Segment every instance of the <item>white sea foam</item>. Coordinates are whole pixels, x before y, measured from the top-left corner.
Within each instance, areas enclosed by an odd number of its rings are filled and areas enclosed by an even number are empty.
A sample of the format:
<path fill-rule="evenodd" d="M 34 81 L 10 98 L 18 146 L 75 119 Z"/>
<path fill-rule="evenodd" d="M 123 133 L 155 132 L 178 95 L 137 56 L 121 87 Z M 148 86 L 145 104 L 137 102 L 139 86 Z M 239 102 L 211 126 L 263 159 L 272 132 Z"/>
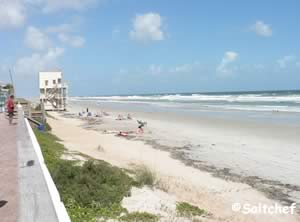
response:
<path fill-rule="evenodd" d="M 205 101 L 215 101 L 238 102 L 291 102 L 300 103 L 300 95 L 296 94 L 295 95 L 279 96 L 267 96 L 251 94 L 243 95 L 209 95 L 201 94 L 183 95 L 177 94 L 175 95 L 166 95 L 144 96 L 112 96 L 90 97 L 74 97 L 71 99 L 78 100 L 95 100 L 118 101 L 176 101 L 180 102 L 184 101 L 188 102 Z"/>
<path fill-rule="evenodd" d="M 72 100 L 77 101 L 91 101 L 104 102 L 123 103 L 146 104 L 166 107 L 170 106 L 174 107 L 185 107 L 189 108 L 195 106 L 223 109 L 244 110 L 267 111 L 299 112 L 300 112 L 300 94 L 298 93 L 293 94 L 271 93 L 266 93 L 256 94 L 251 94 L 189 94 L 191 95 L 183 94 L 157 95 L 137 96 L 139 95 L 129 96 L 109 96 L 87 97 L 73 97 Z"/>

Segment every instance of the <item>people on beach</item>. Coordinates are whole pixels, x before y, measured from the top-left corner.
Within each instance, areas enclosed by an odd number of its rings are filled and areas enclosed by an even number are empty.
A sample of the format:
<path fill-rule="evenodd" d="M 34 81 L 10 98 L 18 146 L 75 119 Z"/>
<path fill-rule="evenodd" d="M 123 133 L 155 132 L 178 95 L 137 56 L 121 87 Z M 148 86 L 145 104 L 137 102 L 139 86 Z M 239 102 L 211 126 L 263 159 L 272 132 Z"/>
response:
<path fill-rule="evenodd" d="M 122 116 L 124 115 L 119 114 L 116 120 L 123 120 L 126 119 Z"/>
<path fill-rule="evenodd" d="M 101 113 L 105 116 L 109 116 L 110 114 L 104 111 Z"/>
<path fill-rule="evenodd" d="M 102 117 L 101 111 L 100 114 L 98 111 L 95 115 L 95 117 Z"/>
<path fill-rule="evenodd" d="M 144 133 L 144 129 L 142 129 L 146 126 L 144 125 L 148 125 L 146 124 L 148 123 L 140 120 L 137 120 L 138 124 L 139 124 L 138 127 L 138 133 Z"/>
<path fill-rule="evenodd" d="M 128 120 L 132 120 L 132 116 L 129 114 L 128 113 L 127 118 Z"/>
<path fill-rule="evenodd" d="M 14 95 L 11 95 L 7 101 L 7 109 L 9 120 L 9 125 L 12 125 L 14 113 L 14 107 L 15 109 L 14 102 Z"/>
<path fill-rule="evenodd" d="M 117 135 L 118 136 L 127 137 L 129 133 L 128 132 L 124 132 L 120 131 Z"/>

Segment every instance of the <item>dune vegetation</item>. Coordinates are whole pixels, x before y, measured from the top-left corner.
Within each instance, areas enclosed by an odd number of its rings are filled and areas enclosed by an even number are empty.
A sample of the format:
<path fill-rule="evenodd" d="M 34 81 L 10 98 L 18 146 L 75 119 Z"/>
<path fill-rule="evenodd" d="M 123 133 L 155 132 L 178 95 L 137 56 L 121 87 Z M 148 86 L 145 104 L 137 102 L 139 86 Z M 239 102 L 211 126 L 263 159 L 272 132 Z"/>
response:
<path fill-rule="evenodd" d="M 65 147 L 60 143 L 58 138 L 49 132 L 41 132 L 35 129 L 34 131 L 41 148 L 47 166 L 65 205 L 70 217 L 73 222 L 82 222 L 105 221 L 108 219 L 116 219 L 119 221 L 141 221 L 150 222 L 158 220 L 158 216 L 147 213 L 140 213 L 138 212 L 128 213 L 126 209 L 121 206 L 121 202 L 123 198 L 130 195 L 131 186 L 140 186 L 146 184 L 153 183 L 150 171 L 145 169 L 138 171 L 138 181 L 132 178 L 122 169 L 112 166 L 108 163 L 100 160 L 90 160 L 82 162 L 75 160 L 67 160 L 61 158 L 65 151 Z"/>

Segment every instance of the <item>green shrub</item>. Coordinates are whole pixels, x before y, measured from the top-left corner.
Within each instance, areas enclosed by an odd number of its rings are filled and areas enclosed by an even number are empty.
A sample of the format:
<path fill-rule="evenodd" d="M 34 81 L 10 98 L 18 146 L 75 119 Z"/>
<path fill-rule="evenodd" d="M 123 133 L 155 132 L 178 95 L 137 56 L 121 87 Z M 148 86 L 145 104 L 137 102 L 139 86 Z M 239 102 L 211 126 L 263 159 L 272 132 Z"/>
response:
<path fill-rule="evenodd" d="M 96 203 L 98 207 L 109 207 L 116 203 L 120 203 L 124 197 L 129 195 L 131 186 L 133 182 L 131 178 L 118 168 L 113 167 L 102 161 L 86 161 L 83 166 L 79 166 L 74 163 L 74 161 L 59 161 L 56 168 L 53 172 L 53 178 L 57 185 L 58 189 L 62 195 L 63 200 L 66 201 L 70 198 L 74 199 L 81 207 L 92 207 Z"/>
<path fill-rule="evenodd" d="M 176 205 L 176 210 L 178 215 L 181 216 L 186 217 L 201 216 L 207 213 L 206 212 L 206 211 L 190 204 L 186 202 L 178 202 Z"/>
<path fill-rule="evenodd" d="M 35 134 L 39 143 L 41 147 L 44 158 L 50 173 L 53 172 L 54 169 L 58 161 L 59 162 L 60 161 L 60 157 L 63 153 L 65 149 L 63 145 L 58 142 L 59 140 L 57 137 L 50 133 L 46 132 L 41 132 L 36 129 L 34 129 Z"/>
<path fill-rule="evenodd" d="M 135 179 L 138 186 L 143 186 L 145 185 L 152 186 L 154 185 L 156 180 L 156 176 L 155 173 L 145 166 L 140 166 L 135 169 Z"/>
<path fill-rule="evenodd" d="M 130 213 L 121 217 L 120 216 L 120 221 L 129 222 L 155 222 L 159 220 L 159 217 L 156 215 L 145 212 L 133 212 L 131 213 Z"/>
<path fill-rule="evenodd" d="M 68 211 L 68 213 L 72 220 L 72 222 L 93 222 L 100 221 L 97 219 L 102 218 L 106 219 L 110 218 L 114 218 L 115 219 L 119 217 L 117 216 L 124 212 L 127 213 L 127 211 L 118 204 L 115 204 L 110 207 L 104 208 L 106 207 L 92 207 L 94 208 L 88 207 L 83 207 L 79 206 L 75 201 L 72 205 L 65 204 Z"/>
<path fill-rule="evenodd" d="M 65 149 L 63 145 L 59 143 L 59 139 L 55 136 L 48 132 L 41 132 L 35 129 L 34 131 L 41 147 L 45 161 L 58 190 L 62 199 L 71 218 L 72 222 L 93 222 L 98 220 L 96 219 L 101 217 L 108 218 L 116 218 L 123 212 L 128 212 L 121 206 L 121 202 L 124 196 L 129 196 L 132 184 L 135 182 L 122 170 L 103 161 L 87 161 L 81 166 L 77 164 L 77 161 L 65 160 L 59 159 Z"/>

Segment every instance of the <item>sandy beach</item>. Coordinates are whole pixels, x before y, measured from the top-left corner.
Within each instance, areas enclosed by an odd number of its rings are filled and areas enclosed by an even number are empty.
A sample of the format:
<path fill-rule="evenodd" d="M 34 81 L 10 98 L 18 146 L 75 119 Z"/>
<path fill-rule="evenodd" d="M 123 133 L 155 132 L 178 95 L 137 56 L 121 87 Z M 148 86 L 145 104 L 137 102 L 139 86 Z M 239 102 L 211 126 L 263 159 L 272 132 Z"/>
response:
<path fill-rule="evenodd" d="M 298 127 L 286 127 L 284 131 L 269 124 L 248 123 L 237 121 L 215 118 L 204 118 L 206 119 L 179 116 L 172 113 L 135 112 L 131 110 L 132 120 L 116 120 L 119 113 L 126 116 L 128 111 L 105 108 L 111 116 L 97 117 L 88 119 L 78 117 L 78 112 L 82 111 L 87 104 L 78 104 L 73 103 L 69 113 L 51 113 L 55 118 L 49 118 L 48 121 L 52 127 L 53 133 L 63 140 L 63 144 L 72 151 L 78 151 L 94 158 L 104 160 L 114 165 L 124 168 L 132 168 L 137 165 L 145 165 L 155 172 L 158 178 L 158 187 L 175 196 L 178 201 L 186 201 L 205 209 L 213 215 L 206 220 L 213 221 L 299 221 L 299 216 L 288 214 L 246 214 L 232 211 L 233 203 L 256 205 L 263 204 L 271 206 L 276 203 L 289 206 L 293 202 L 299 203 L 299 158 L 299 150 L 297 146 L 300 142 L 296 135 L 300 132 Z M 136 134 L 138 119 L 147 121 L 147 125 L 143 134 Z M 97 106 L 89 104 L 90 110 L 95 113 L 101 109 Z M 126 137 L 116 135 L 119 131 L 130 132 Z M 286 145 L 282 150 L 282 143 Z"/>

